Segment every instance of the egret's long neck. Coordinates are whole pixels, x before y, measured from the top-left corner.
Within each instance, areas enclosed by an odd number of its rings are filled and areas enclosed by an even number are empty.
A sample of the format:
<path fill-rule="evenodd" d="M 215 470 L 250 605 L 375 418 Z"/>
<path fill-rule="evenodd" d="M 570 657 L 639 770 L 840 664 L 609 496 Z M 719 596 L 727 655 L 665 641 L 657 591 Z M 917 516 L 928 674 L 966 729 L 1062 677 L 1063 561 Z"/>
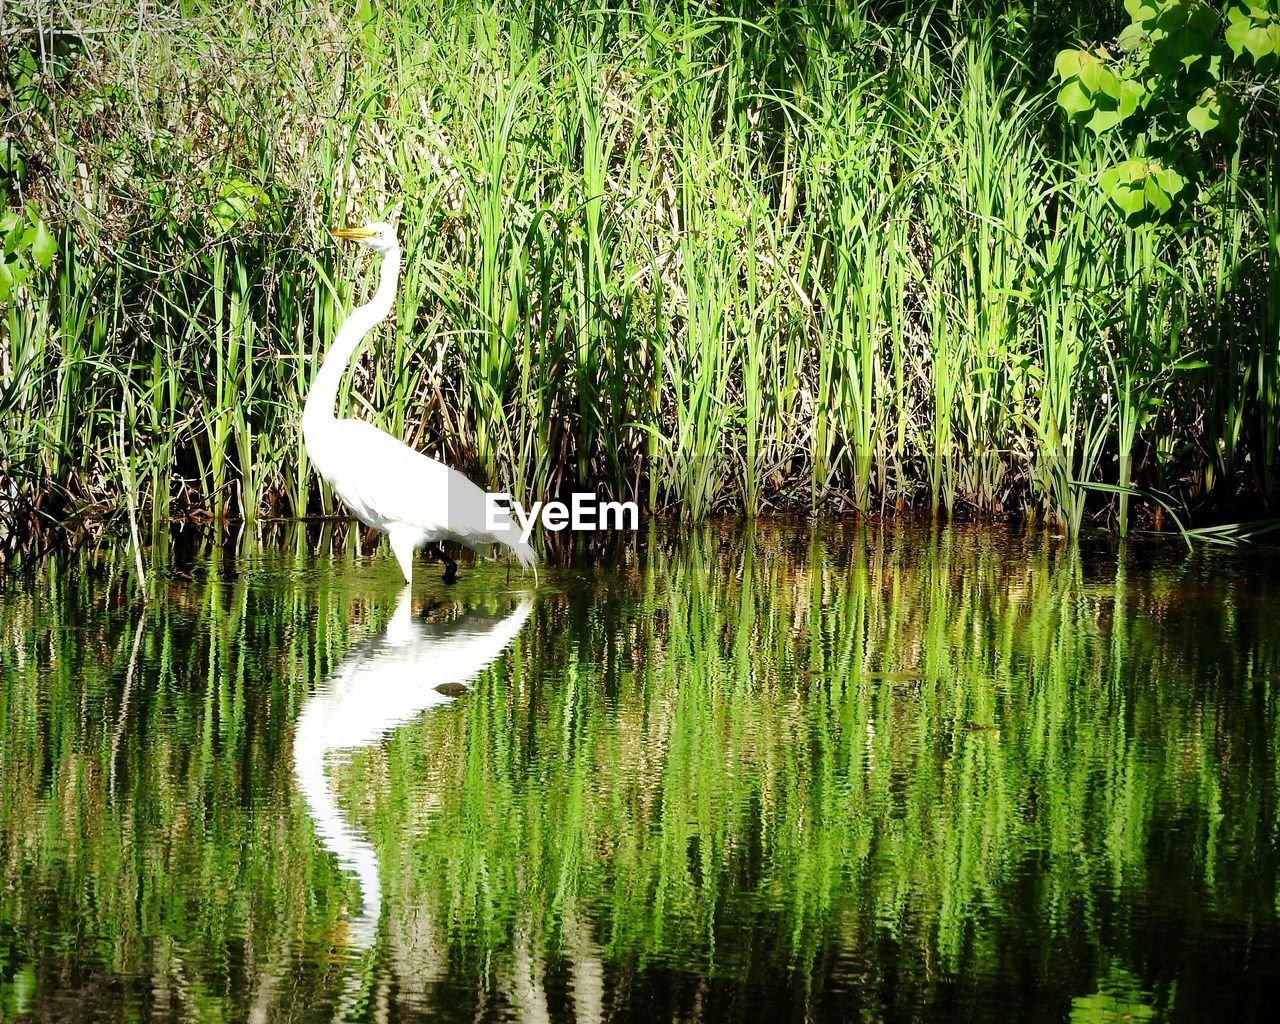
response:
<path fill-rule="evenodd" d="M 334 419 L 334 407 L 341 379 L 355 351 L 368 333 L 389 314 L 393 306 L 400 267 L 400 252 L 398 247 L 394 247 L 382 256 L 379 285 L 370 301 L 352 311 L 340 328 L 308 393 L 303 412 L 303 428 L 305 432 L 309 424 Z"/>

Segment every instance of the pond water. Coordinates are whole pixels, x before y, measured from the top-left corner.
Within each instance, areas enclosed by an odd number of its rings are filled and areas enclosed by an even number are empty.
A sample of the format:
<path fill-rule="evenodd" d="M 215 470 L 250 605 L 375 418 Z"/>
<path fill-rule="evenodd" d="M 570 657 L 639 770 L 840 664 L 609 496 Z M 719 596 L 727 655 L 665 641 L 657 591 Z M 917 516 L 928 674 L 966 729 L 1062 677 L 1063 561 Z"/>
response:
<path fill-rule="evenodd" d="M 1279 984 L 1280 559 L 1273 552 L 1187 552 L 1171 543 L 1070 545 L 998 530 L 928 530 L 829 524 L 712 528 L 545 570 L 538 588 L 496 565 L 467 569 L 453 589 L 422 563 L 411 597 L 402 593 L 392 559 L 300 533 L 268 548 L 199 548 L 161 560 L 159 593 L 144 613 L 129 601 L 128 558 L 103 550 L 53 559 L 3 582 L 0 600 L 0 1018 L 41 1020 L 838 1021 L 1237 1021 L 1262 1017 Z"/>

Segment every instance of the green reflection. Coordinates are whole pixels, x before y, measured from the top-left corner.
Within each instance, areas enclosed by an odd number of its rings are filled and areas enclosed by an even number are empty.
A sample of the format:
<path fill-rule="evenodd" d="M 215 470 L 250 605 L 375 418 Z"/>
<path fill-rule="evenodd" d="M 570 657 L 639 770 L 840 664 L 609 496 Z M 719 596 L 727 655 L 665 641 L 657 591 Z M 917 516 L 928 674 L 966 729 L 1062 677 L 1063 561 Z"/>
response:
<path fill-rule="evenodd" d="M 597 570 L 553 574 L 529 611 L 496 570 L 476 570 L 452 593 L 420 586 L 408 620 L 389 563 L 310 556 L 302 542 L 233 558 L 201 557 L 144 616 L 123 606 L 127 566 L 92 555 L 7 585 L 0 614 L 0 859 L 0 1013 L 56 1012 L 69 997 L 108 993 L 109 1016 L 256 1019 L 440 1015 L 447 1019 L 961 1019 L 1247 1019 L 1277 978 L 1276 685 L 1280 680 L 1280 603 L 1272 557 L 1142 550 L 1094 556 L 1000 533 L 822 529 L 705 530 L 676 545 L 659 538 Z M 451 702 L 412 698 L 360 742 L 325 744 L 330 809 L 376 860 L 377 907 L 364 906 L 369 884 L 290 770 L 306 740 L 306 710 L 346 679 L 351 708 L 378 717 L 376 652 L 406 689 L 467 680 L 472 691 Z M 460 640 L 513 624 L 462 672 Z"/>

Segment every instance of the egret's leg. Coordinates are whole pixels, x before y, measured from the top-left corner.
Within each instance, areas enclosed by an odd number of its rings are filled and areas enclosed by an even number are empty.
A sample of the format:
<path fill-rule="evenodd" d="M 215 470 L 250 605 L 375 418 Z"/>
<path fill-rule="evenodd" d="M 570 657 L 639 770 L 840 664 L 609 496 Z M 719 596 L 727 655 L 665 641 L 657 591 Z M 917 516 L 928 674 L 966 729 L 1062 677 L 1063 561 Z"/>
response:
<path fill-rule="evenodd" d="M 437 548 L 438 557 L 445 565 L 445 570 L 442 581 L 446 584 L 451 584 L 456 581 L 457 573 L 457 563 L 441 548 Z"/>
<path fill-rule="evenodd" d="M 411 584 L 413 557 L 415 548 L 413 531 L 403 530 L 393 527 L 389 532 L 389 540 L 394 555 L 400 567 L 406 584 Z"/>

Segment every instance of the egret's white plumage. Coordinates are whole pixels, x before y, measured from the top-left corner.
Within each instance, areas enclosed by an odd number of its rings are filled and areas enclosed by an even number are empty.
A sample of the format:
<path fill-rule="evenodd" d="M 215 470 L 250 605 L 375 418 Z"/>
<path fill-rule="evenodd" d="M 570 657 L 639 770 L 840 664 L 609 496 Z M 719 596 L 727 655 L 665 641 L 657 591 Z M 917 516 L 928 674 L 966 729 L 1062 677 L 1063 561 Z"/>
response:
<path fill-rule="evenodd" d="M 512 642 L 529 617 L 533 602 L 528 598 L 502 618 L 471 612 L 451 624 L 428 624 L 412 617 L 409 589 L 402 589 L 386 633 L 350 653 L 305 701 L 300 712 L 293 745 L 293 771 L 321 842 L 359 882 L 362 908 L 351 924 L 355 948 L 369 948 L 375 936 L 381 909 L 380 877 L 377 856 L 369 841 L 352 827 L 339 807 L 326 767 L 335 753 L 374 745 L 390 732 L 430 708 L 452 702 L 451 687 L 470 682 Z"/>
<path fill-rule="evenodd" d="M 495 529 L 489 526 L 484 492 L 459 472 L 408 447 L 398 439 L 361 420 L 335 418 L 334 407 L 340 381 L 357 348 L 370 331 L 389 314 L 394 303 L 402 255 L 393 225 L 377 222 L 367 226 L 333 232 L 335 236 L 359 241 L 382 255 L 379 285 L 371 300 L 353 311 L 342 325 L 307 396 L 302 419 L 303 438 L 307 453 L 319 474 L 360 521 L 387 534 L 407 584 L 411 581 L 413 552 L 424 545 L 453 540 L 483 555 L 493 543 L 509 548 L 525 569 L 534 565 L 535 555 L 508 514 L 499 510 L 494 517 Z M 446 581 L 452 580 L 452 563 L 447 559 Z"/>

